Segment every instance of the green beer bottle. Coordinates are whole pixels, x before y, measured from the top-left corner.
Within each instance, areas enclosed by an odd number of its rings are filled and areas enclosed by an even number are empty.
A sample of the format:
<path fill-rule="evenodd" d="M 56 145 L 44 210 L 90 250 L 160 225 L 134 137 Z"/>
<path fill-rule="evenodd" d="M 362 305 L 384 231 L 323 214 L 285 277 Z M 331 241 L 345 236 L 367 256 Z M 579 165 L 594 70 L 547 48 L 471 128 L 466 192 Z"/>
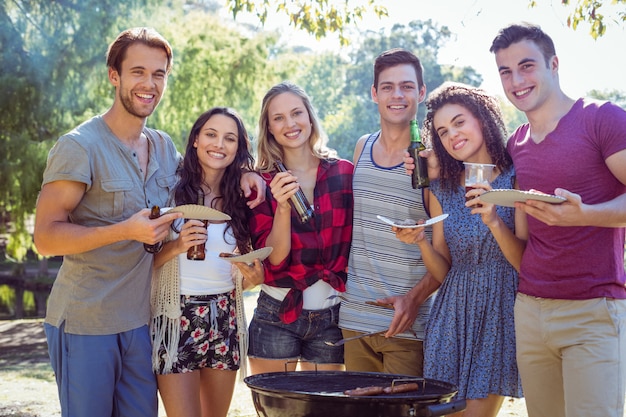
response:
<path fill-rule="evenodd" d="M 412 187 L 415 189 L 428 187 L 429 185 L 427 159 L 419 155 L 419 152 L 426 149 L 425 145 L 421 141 L 419 128 L 416 120 L 412 120 L 410 125 L 411 139 L 410 145 L 408 151 L 413 159 L 414 160 L 415 168 L 412 173 Z"/>

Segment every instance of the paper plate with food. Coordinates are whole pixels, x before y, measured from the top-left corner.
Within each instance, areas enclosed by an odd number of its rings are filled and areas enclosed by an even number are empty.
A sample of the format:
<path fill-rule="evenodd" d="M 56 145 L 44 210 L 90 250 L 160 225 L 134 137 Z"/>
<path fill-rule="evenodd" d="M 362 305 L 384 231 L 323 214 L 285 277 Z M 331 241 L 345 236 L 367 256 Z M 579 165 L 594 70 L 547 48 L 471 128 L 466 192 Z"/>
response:
<path fill-rule="evenodd" d="M 228 221 L 232 218 L 227 214 L 215 209 L 201 205 L 191 204 L 186 205 L 182 205 L 167 209 L 162 210 L 165 212 L 179 212 L 183 213 L 185 219 L 193 219 L 215 221 Z"/>
<path fill-rule="evenodd" d="M 536 191 L 526 191 L 511 189 L 496 189 L 485 192 L 481 195 L 479 200 L 492 204 L 509 207 L 514 207 L 514 202 L 525 202 L 528 200 L 535 200 L 555 204 L 563 203 L 566 199 L 564 197 L 543 193 Z"/>
<path fill-rule="evenodd" d="M 231 253 L 223 252 L 219 254 L 219 257 L 223 259 L 232 263 L 237 262 L 241 262 L 249 264 L 253 263 L 255 259 L 259 259 L 261 261 L 265 260 L 272 252 L 273 248 L 268 246 L 268 247 L 261 248 L 242 255 L 240 254 Z"/>
<path fill-rule="evenodd" d="M 427 221 L 421 224 L 417 224 L 417 221 L 411 219 L 401 220 L 394 220 L 377 214 L 377 218 L 385 223 L 395 227 L 402 228 L 418 228 L 423 227 L 430 226 L 443 220 L 447 218 L 449 214 L 443 214 L 427 220 Z"/>

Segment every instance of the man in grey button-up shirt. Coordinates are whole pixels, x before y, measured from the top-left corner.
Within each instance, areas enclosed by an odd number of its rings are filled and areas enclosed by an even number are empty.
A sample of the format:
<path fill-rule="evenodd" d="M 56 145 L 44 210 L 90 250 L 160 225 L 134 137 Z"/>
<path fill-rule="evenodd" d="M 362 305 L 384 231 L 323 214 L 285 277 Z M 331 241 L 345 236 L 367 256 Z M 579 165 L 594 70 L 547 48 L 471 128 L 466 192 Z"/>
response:
<path fill-rule="evenodd" d="M 87 121 L 60 138 L 50 153 L 36 210 L 35 243 L 41 255 L 64 255 L 64 260 L 50 295 L 45 323 L 52 366 L 55 371 L 63 416 L 157 416 L 156 382 L 151 368 L 149 328 L 150 306 L 149 302 L 152 256 L 143 250 L 143 243 L 153 244 L 166 238 L 171 221 L 182 214 L 166 214 L 155 220 L 149 220 L 150 206 L 167 204 L 169 193 L 176 181 L 176 171 L 180 157 L 168 134 L 145 127 L 146 119 L 156 108 L 165 90 L 172 61 L 172 51 L 168 42 L 153 29 L 136 28 L 122 32 L 110 46 L 107 55 L 108 77 L 115 90 L 114 103 L 108 111 Z"/>

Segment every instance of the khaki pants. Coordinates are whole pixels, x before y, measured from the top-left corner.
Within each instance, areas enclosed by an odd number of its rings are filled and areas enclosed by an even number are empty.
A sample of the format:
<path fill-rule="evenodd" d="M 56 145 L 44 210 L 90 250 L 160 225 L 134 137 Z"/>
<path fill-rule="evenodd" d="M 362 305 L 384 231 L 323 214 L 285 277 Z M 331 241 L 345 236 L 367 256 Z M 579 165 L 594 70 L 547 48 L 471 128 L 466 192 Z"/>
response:
<path fill-rule="evenodd" d="M 623 417 L 626 391 L 626 300 L 603 298 L 584 300 L 568 300 L 546 299 L 517 294 L 515 306 L 515 319 L 517 359 L 529 417 Z"/>
<path fill-rule="evenodd" d="M 386 338 L 381 335 L 374 335 L 347 342 L 344 346 L 344 360 L 347 371 L 362 372 L 380 372 L 423 377 L 423 342 L 419 340 L 413 340 L 397 338 Z M 342 333 L 344 338 L 355 336 L 363 333 L 343 329 Z"/>

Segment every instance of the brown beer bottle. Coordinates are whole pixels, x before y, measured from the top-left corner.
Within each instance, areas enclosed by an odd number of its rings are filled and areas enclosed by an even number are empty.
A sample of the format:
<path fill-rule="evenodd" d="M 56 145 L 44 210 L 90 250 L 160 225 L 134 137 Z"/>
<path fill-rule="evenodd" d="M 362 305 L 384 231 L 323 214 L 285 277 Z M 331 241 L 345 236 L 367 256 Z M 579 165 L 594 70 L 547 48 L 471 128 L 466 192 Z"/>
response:
<path fill-rule="evenodd" d="M 301 189 L 298 189 L 296 193 L 290 198 L 290 203 L 292 207 L 296 212 L 302 224 L 306 223 L 312 218 L 314 211 L 307 199 L 304 193 Z M 287 172 L 286 168 L 281 161 L 276 161 L 274 165 L 277 171 L 282 172 Z"/>
<path fill-rule="evenodd" d="M 206 243 L 201 243 L 203 244 L 196 245 L 189 248 L 187 252 L 187 259 L 190 260 L 202 261 L 205 260 L 205 247 Z M 202 220 L 204 227 L 208 227 L 208 220 Z"/>
<path fill-rule="evenodd" d="M 156 253 L 160 252 L 163 246 L 163 242 L 161 241 L 162 242 L 158 242 L 155 244 L 148 244 L 144 243 L 144 248 L 147 252 L 152 253 Z M 151 208 L 151 212 L 149 218 L 152 219 L 156 219 L 160 217 L 160 207 L 156 205 Z"/>
<path fill-rule="evenodd" d="M 415 168 L 412 173 L 412 188 L 416 189 L 420 188 L 424 188 L 429 186 L 427 159 L 419 155 L 419 151 L 427 149 L 421 140 L 418 124 L 416 120 L 412 120 L 410 125 L 411 137 L 411 141 L 408 150 L 409 153 L 414 160 Z"/>

